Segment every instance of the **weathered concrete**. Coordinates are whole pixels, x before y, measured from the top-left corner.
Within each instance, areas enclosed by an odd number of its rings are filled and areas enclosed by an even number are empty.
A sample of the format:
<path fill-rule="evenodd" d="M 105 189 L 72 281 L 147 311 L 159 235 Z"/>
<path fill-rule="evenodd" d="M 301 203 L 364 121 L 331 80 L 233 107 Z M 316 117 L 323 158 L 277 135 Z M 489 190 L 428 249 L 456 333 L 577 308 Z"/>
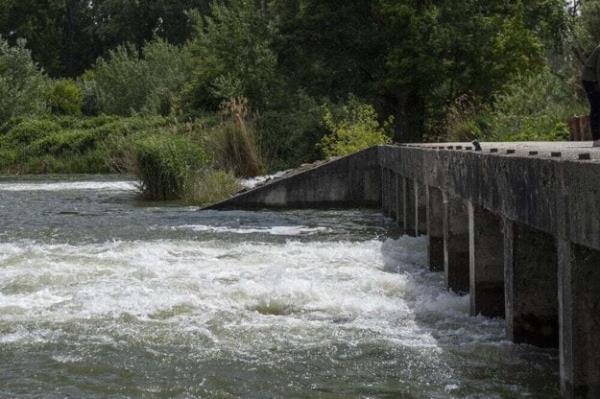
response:
<path fill-rule="evenodd" d="M 504 239 L 502 218 L 470 202 L 468 208 L 469 215 L 470 267 L 470 307 L 472 315 L 482 315 L 490 317 L 505 317 L 504 272 Z"/>
<path fill-rule="evenodd" d="M 558 260 L 557 247 L 555 238 L 548 234 L 511 221 L 506 219 L 504 223 L 504 259 L 506 314 L 507 333 L 509 338 L 518 343 L 527 343 L 542 347 L 558 347 Z"/>
<path fill-rule="evenodd" d="M 444 271 L 444 204 L 442 191 L 438 188 L 427 186 L 426 196 L 427 208 L 428 240 L 428 249 L 427 253 L 428 259 L 428 265 L 431 271 Z"/>
<path fill-rule="evenodd" d="M 404 230 L 407 235 L 415 237 L 418 235 L 418 216 L 417 201 L 416 184 L 414 180 L 407 178 L 405 180 L 404 203 L 405 201 L 405 213 L 404 217 L 405 221 L 404 226 Z"/>
<path fill-rule="evenodd" d="M 381 167 L 378 157 L 378 148 L 374 147 L 343 158 L 334 160 L 305 171 L 289 175 L 252 190 L 241 193 L 230 199 L 206 208 L 206 209 L 259 208 L 307 208 L 330 207 L 340 208 L 359 207 L 378 208 L 381 204 Z"/>
<path fill-rule="evenodd" d="M 428 187 L 421 183 L 415 184 L 416 218 L 416 231 L 418 235 L 428 235 L 427 210 L 427 196 L 426 188 Z"/>
<path fill-rule="evenodd" d="M 561 334 L 560 343 L 561 392 L 564 398 L 600 398 L 600 344 L 597 340 L 600 336 L 600 275 L 599 271 L 600 261 L 600 251 L 593 250 L 563 240 L 559 241 L 559 305 Z"/>
<path fill-rule="evenodd" d="M 396 219 L 399 226 L 403 231 L 405 224 L 405 201 L 404 197 L 405 193 L 405 179 L 397 173 L 396 175 L 395 182 L 396 202 L 395 207 L 396 205 Z"/>
<path fill-rule="evenodd" d="M 389 204 L 389 216 L 394 219 L 397 219 L 397 206 L 396 208 L 397 201 L 396 178 L 397 174 L 390 170 L 388 185 L 390 203 Z"/>
<path fill-rule="evenodd" d="M 458 294 L 465 294 L 469 292 L 469 246 L 468 213 L 466 203 L 460 198 L 444 193 L 444 218 L 443 222 L 444 242 L 444 268 L 449 289 Z"/>
<path fill-rule="evenodd" d="M 450 288 L 458 292 L 472 291 L 472 313 L 501 316 L 502 283 L 504 283 L 504 306 L 508 335 L 516 342 L 525 342 L 543 346 L 557 346 L 560 337 L 561 385 L 564 398 L 600 398 L 600 299 L 600 221 L 600 150 L 592 149 L 590 142 L 564 143 L 482 143 L 482 151 L 475 151 L 469 143 L 426 144 L 382 146 L 288 176 L 219 204 L 214 208 L 298 207 L 374 207 L 383 202 L 383 209 L 393 211 L 409 235 L 424 233 L 423 220 L 427 221 L 429 266 L 436 270 L 440 260 L 440 247 L 443 243 L 444 266 Z M 438 213 L 441 193 L 447 200 L 443 215 Z M 392 182 L 385 183 L 383 169 L 389 169 Z M 465 204 L 472 204 L 469 213 Z"/>

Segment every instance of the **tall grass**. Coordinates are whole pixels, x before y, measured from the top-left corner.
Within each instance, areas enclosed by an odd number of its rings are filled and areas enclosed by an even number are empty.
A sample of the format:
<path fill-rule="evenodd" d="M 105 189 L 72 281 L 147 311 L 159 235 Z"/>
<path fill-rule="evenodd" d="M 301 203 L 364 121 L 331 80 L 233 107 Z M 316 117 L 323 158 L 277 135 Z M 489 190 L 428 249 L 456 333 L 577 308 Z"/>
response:
<path fill-rule="evenodd" d="M 154 200 L 173 200 L 182 198 L 186 178 L 189 174 L 206 166 L 207 159 L 202 148 L 184 137 L 172 134 L 170 135 L 157 135 L 143 138 L 136 143 L 135 148 L 136 167 L 138 176 L 141 182 L 141 188 L 144 198 Z"/>
<path fill-rule="evenodd" d="M 196 205 L 206 205 L 215 203 L 226 199 L 240 191 L 241 187 L 240 183 L 232 173 L 221 170 L 209 169 L 205 169 L 189 173 L 185 180 L 183 191 L 183 199 L 186 203 Z"/>
<path fill-rule="evenodd" d="M 260 174 L 265 170 L 256 139 L 255 123 L 249 119 L 249 109 L 247 99 L 243 98 L 236 98 L 225 102 L 221 107 L 220 113 L 222 121 L 208 133 L 208 144 L 214 157 L 214 163 L 216 168 L 232 172 L 235 176 L 246 177 L 252 177 Z"/>

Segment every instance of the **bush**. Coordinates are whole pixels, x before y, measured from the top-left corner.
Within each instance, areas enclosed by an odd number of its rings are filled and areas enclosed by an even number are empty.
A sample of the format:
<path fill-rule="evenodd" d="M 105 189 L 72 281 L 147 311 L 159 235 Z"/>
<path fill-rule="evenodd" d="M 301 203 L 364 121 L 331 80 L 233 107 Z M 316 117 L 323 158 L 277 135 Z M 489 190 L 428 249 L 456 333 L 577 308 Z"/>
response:
<path fill-rule="evenodd" d="M 241 187 L 239 182 L 232 173 L 221 170 L 209 169 L 189 172 L 186 177 L 183 192 L 183 198 L 186 203 L 201 206 L 219 202 L 228 198 L 240 191 Z"/>
<path fill-rule="evenodd" d="M 299 92 L 295 95 L 288 96 L 287 100 L 280 103 L 280 107 L 262 112 L 256 123 L 258 135 L 258 140 L 262 153 L 268 161 L 270 170 L 280 170 L 295 167 L 306 162 L 311 162 L 319 159 L 322 155 L 318 147 L 318 143 L 327 132 L 322 122 L 327 105 L 303 93 Z"/>
<path fill-rule="evenodd" d="M 44 96 L 47 86 L 47 78 L 32 59 L 30 51 L 26 49 L 24 40 L 19 40 L 16 46 L 11 47 L 6 40 L 0 37 L 0 126 L 12 118 L 20 116 L 39 116 L 48 112 Z"/>
<path fill-rule="evenodd" d="M 76 116 L 81 115 L 83 103 L 83 95 L 81 90 L 77 84 L 73 81 L 68 79 L 60 79 L 51 83 L 47 98 L 48 104 L 53 114 L 58 115 L 72 115 Z"/>
<path fill-rule="evenodd" d="M 543 73 L 522 77 L 509 84 L 504 92 L 496 96 L 490 118 L 490 124 L 491 132 L 488 138 L 499 141 L 522 140 L 563 140 L 568 138 L 568 129 L 566 122 L 572 116 L 586 113 L 586 106 L 575 91 L 560 77 L 546 69 Z"/>
<path fill-rule="evenodd" d="M 206 157 L 202 149 L 188 138 L 182 136 L 161 134 L 143 138 L 137 141 L 135 147 L 135 154 L 138 176 L 141 182 L 141 187 L 144 198 L 152 200 L 170 200 L 182 198 L 185 180 L 187 175 L 206 166 Z"/>
<path fill-rule="evenodd" d="M 86 92 L 86 111 L 93 114 L 95 106 L 102 112 L 107 114 L 127 116 L 139 113 L 157 115 L 169 115 L 173 109 L 176 97 L 185 83 L 191 79 L 191 58 L 187 49 L 174 46 L 159 38 L 146 44 L 141 55 L 133 46 L 120 46 L 109 52 L 109 59 L 99 59 L 95 69 L 84 76 L 84 85 Z"/>
<path fill-rule="evenodd" d="M 352 97 L 347 105 L 342 107 L 340 116 L 334 116 L 331 110 L 327 110 L 323 118 L 324 124 L 330 133 L 321 140 L 319 145 L 325 157 L 344 156 L 372 146 L 390 143 L 391 127 L 393 122 L 392 117 L 382 124 L 377 119 L 377 114 L 374 108 L 370 105 L 360 103 Z"/>
<path fill-rule="evenodd" d="M 135 118 L 102 117 L 88 118 L 47 116 L 37 119 L 14 118 L 5 125 L 0 136 L 0 150 L 2 157 L 0 168 L 4 171 L 23 173 L 134 173 L 135 169 L 133 142 L 139 138 L 156 134 L 168 135 L 179 129 L 178 125 L 167 119 L 159 117 Z"/>

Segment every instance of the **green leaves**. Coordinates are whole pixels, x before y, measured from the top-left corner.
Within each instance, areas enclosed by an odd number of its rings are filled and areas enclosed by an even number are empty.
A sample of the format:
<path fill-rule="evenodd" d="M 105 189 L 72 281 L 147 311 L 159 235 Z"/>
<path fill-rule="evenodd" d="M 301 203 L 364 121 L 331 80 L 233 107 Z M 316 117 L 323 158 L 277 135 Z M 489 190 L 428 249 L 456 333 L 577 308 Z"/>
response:
<path fill-rule="evenodd" d="M 331 110 L 327 110 L 323 118 L 323 123 L 330 132 L 320 141 L 320 146 L 326 158 L 337 156 L 345 156 L 372 146 L 390 143 L 390 128 L 393 122 L 393 118 L 388 119 L 382 125 L 377 119 L 377 114 L 374 108 L 367 104 L 363 104 L 352 98 L 348 104 L 342 107 L 340 116 L 335 117 Z"/>

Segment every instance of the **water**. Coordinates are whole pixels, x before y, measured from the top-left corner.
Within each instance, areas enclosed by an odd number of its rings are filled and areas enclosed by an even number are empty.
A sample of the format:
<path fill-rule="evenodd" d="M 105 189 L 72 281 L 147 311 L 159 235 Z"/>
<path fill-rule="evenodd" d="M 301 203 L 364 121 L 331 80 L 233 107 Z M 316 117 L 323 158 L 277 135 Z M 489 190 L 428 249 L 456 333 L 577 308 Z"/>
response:
<path fill-rule="evenodd" d="M 134 182 L 95 177 L 72 180 L 0 180 L 0 398 L 505 398 L 558 398 L 557 353 L 505 342 L 502 321 L 468 317 L 468 297 L 458 297 L 445 291 L 442 275 L 425 271 L 425 240 L 394 237 L 392 223 L 373 211 L 207 212 L 174 204 L 150 204 L 137 201 Z"/>

